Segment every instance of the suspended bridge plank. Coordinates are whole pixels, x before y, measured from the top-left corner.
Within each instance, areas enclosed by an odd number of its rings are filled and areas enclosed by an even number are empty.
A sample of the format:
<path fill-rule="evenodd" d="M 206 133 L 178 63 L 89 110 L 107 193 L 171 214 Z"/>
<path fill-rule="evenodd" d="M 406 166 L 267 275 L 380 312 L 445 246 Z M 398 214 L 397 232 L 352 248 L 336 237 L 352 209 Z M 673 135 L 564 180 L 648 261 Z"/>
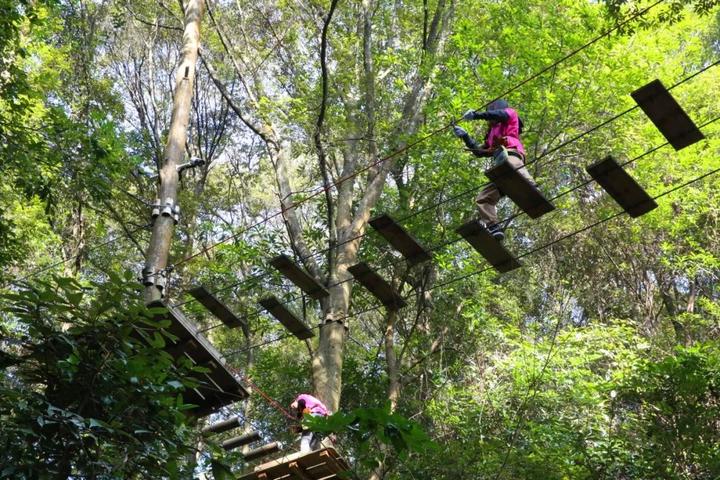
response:
<path fill-rule="evenodd" d="M 535 219 L 555 209 L 554 205 L 545 198 L 537 187 L 527 179 L 520 174 L 509 162 L 505 161 L 486 171 L 485 174 L 496 186 L 526 213 L 532 218 Z"/>
<path fill-rule="evenodd" d="M 656 208 L 657 204 L 635 180 L 630 174 L 623 169 L 612 157 L 609 156 L 601 161 L 587 167 L 587 170 L 596 182 L 632 217 L 638 217 Z"/>
<path fill-rule="evenodd" d="M 659 80 L 655 80 L 631 93 L 632 97 L 676 151 L 684 148 L 704 138 L 703 134 L 671 94 Z"/>
<path fill-rule="evenodd" d="M 276 452 L 280 450 L 280 446 L 278 442 L 273 442 L 251 450 L 244 454 L 245 461 L 251 461 L 262 457 Z"/>
<path fill-rule="evenodd" d="M 289 331 L 299 339 L 303 340 L 308 339 L 314 336 L 314 333 L 299 319 L 280 302 L 275 296 L 272 296 L 267 298 L 260 300 L 260 304 L 271 314 Z"/>
<path fill-rule="evenodd" d="M 160 300 L 147 305 L 151 308 L 162 308 L 163 312 L 154 314 L 154 321 L 170 321 L 170 325 L 165 329 L 177 339 L 175 340 L 166 339 L 166 345 L 165 350 L 176 359 L 182 357 L 187 358 L 195 364 L 207 368 L 210 372 L 194 374 L 199 384 L 195 389 L 185 390 L 184 401 L 198 406 L 188 412 L 198 417 L 206 416 L 225 406 L 249 397 L 247 391 L 225 366 L 225 360 L 214 347 L 183 314 L 180 310 L 166 305 Z M 147 337 L 148 333 L 144 332 L 140 334 Z"/>
<path fill-rule="evenodd" d="M 188 292 L 214 315 L 226 325 L 231 328 L 241 327 L 245 322 L 235 315 L 226 305 L 221 302 L 202 285 L 192 289 Z"/>
<path fill-rule="evenodd" d="M 329 480 L 355 478 L 350 471 L 350 467 L 334 448 L 327 448 L 305 453 L 300 452 L 277 459 L 255 467 L 253 471 L 242 476 L 239 480 Z"/>
<path fill-rule="evenodd" d="M 348 270 L 359 283 L 360 283 L 382 303 L 386 307 L 391 310 L 396 310 L 406 306 L 406 302 L 392 287 L 388 282 L 375 272 L 365 262 L 361 262 L 348 268 Z"/>
<path fill-rule="evenodd" d="M 520 262 L 510 254 L 506 248 L 487 231 L 487 229 L 476 220 L 472 220 L 455 229 L 458 234 L 459 234 L 469 243 L 498 271 L 502 273 L 508 272 L 521 266 Z"/>
<path fill-rule="evenodd" d="M 221 433 L 231 430 L 240 426 L 240 421 L 239 417 L 235 416 L 235 417 L 206 426 L 201 431 L 202 435 L 207 435 Z"/>
<path fill-rule="evenodd" d="M 221 447 L 227 451 L 234 449 L 238 447 L 247 445 L 261 439 L 259 432 L 254 431 L 252 432 L 235 437 L 229 439 L 222 442 Z"/>
<path fill-rule="evenodd" d="M 287 256 L 283 254 L 271 259 L 270 264 L 283 274 L 287 278 L 311 297 L 318 300 L 328 296 L 329 294 L 325 287 L 318 282 L 310 275 L 298 266 Z"/>
<path fill-rule="evenodd" d="M 424 248 L 420 245 L 414 237 L 409 234 L 406 230 L 387 214 L 383 214 L 369 221 L 370 225 L 394 247 L 398 251 L 404 256 L 411 265 L 415 265 L 432 259 L 432 255 Z"/>

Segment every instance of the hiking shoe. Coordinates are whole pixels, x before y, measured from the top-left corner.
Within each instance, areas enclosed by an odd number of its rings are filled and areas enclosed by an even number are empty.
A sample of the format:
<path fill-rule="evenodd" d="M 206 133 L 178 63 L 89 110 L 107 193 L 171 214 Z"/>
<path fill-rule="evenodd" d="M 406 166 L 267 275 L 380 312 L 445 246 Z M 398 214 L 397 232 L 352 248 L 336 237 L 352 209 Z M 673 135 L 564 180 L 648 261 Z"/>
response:
<path fill-rule="evenodd" d="M 495 225 L 488 226 L 487 229 L 490 234 L 498 241 L 503 241 L 505 237 L 503 228 L 498 224 L 493 224 Z"/>

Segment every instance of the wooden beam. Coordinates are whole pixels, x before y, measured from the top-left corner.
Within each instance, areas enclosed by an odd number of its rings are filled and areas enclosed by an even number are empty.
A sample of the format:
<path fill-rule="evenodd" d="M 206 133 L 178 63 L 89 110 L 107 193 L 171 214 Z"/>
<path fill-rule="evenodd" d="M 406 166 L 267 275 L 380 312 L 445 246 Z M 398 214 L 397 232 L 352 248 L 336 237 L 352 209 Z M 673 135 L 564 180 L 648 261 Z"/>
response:
<path fill-rule="evenodd" d="M 656 79 L 631 93 L 632 97 L 676 151 L 695 143 L 705 137 L 675 99 L 660 81 Z"/>
<path fill-rule="evenodd" d="M 348 270 L 359 283 L 360 283 L 382 303 L 386 307 L 390 310 L 397 310 L 406 306 L 405 300 L 393 289 L 391 285 L 378 274 L 371 269 L 366 262 L 361 262 L 348 268 Z"/>
<path fill-rule="evenodd" d="M 283 274 L 287 278 L 311 297 L 318 300 L 328 296 L 330 294 L 325 287 L 318 282 L 310 275 L 298 266 L 287 256 L 283 254 L 271 259 L 270 264 Z"/>
<path fill-rule="evenodd" d="M 280 302 L 275 296 L 273 296 L 260 300 L 259 303 L 297 338 L 302 340 L 314 337 L 313 331 L 308 328 L 303 321 L 299 319 Z"/>
<path fill-rule="evenodd" d="M 315 480 L 356 479 L 348 464 L 338 453 L 335 449 L 331 447 L 315 451 L 294 453 L 256 466 L 253 471 L 240 476 L 240 480 L 284 480 L 309 478 Z M 298 472 L 302 473 L 305 477 L 300 476 Z"/>
<path fill-rule="evenodd" d="M 545 198 L 537 187 L 526 178 L 521 175 L 519 171 L 508 162 L 505 161 L 497 165 L 486 171 L 485 174 L 496 186 L 502 193 L 506 195 L 526 213 L 532 218 L 535 219 L 555 209 L 554 205 Z"/>
<path fill-rule="evenodd" d="M 636 180 L 615 161 L 613 157 L 609 156 L 604 159 L 587 167 L 587 170 L 596 182 L 632 217 L 638 217 L 656 208 L 657 204 L 636 181 Z"/>
<path fill-rule="evenodd" d="M 498 271 L 502 273 L 508 272 L 521 266 L 520 262 L 510 254 L 510 252 L 497 240 L 489 233 L 487 229 L 476 220 L 471 220 L 456 229 L 456 232 L 462 236 L 469 243 Z"/>
<path fill-rule="evenodd" d="M 207 435 L 221 433 L 231 430 L 240 426 L 240 418 L 236 416 L 229 419 L 204 427 L 201 431 L 202 435 Z"/>
<path fill-rule="evenodd" d="M 254 431 L 249 433 L 234 437 L 227 440 L 223 441 L 221 445 L 224 450 L 228 451 L 238 447 L 247 445 L 261 439 L 259 432 Z"/>
<path fill-rule="evenodd" d="M 188 292 L 214 315 L 230 328 L 234 328 L 242 326 L 245 322 L 235 315 L 226 305 L 221 302 L 203 286 L 201 285 L 192 289 Z"/>
<path fill-rule="evenodd" d="M 273 442 L 260 447 L 255 449 L 251 450 L 244 454 L 244 459 L 249 462 L 262 457 L 276 452 L 280 450 L 279 442 Z"/>
<path fill-rule="evenodd" d="M 314 480 L 314 478 L 309 476 L 305 474 L 304 470 L 297 461 L 288 463 L 288 470 L 298 477 L 301 480 Z"/>
<path fill-rule="evenodd" d="M 419 242 L 391 217 L 387 214 L 383 214 L 369 221 L 370 225 L 398 251 L 404 256 L 411 265 L 415 265 L 432 259 L 432 255 L 423 247 L 419 243 Z"/>
<path fill-rule="evenodd" d="M 182 356 L 189 358 L 194 364 L 208 368 L 209 372 L 195 375 L 199 384 L 191 401 L 199 406 L 188 412 L 200 417 L 205 416 L 222 407 L 249 397 L 247 391 L 225 366 L 225 360 L 215 348 L 184 315 L 180 310 L 166 305 L 161 301 L 151 302 L 148 306 L 152 308 L 162 308 L 164 313 L 158 313 L 153 317 L 157 321 L 170 321 L 170 325 L 165 329 L 178 339 L 174 342 L 167 340 L 166 350 L 176 359 Z"/>

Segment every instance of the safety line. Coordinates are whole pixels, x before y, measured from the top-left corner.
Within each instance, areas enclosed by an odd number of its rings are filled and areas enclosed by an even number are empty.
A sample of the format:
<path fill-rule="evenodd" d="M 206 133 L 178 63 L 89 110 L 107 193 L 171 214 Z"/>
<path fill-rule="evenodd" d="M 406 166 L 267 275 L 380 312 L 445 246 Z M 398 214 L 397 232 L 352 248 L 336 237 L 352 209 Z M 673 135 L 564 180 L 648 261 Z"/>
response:
<path fill-rule="evenodd" d="M 523 166 L 527 166 L 538 162 L 545 157 L 553 153 L 599 129 L 615 121 L 639 107 L 635 105 L 592 127 L 548 150 Z M 412 213 L 398 219 L 398 223 L 402 222 L 436 208 L 444 204 L 450 203 L 493 183 L 489 181 L 482 184 L 475 186 L 435 203 L 417 210 Z M 253 280 L 266 277 L 273 274 L 267 270 L 214 290 L 212 293 L 216 294 L 237 287 Z M 368 235 L 367 231 L 343 241 L 332 247 L 327 247 L 298 260 L 302 261 L 311 258 L 318 257 L 326 253 L 330 250 L 364 237 Z M 710 69 L 720 64 L 720 60 L 717 60 L 668 87 L 668 91 L 672 90 Z M 172 306 L 180 306 L 195 302 L 194 298 L 176 303 Z M 523 214 L 520 213 L 502 221 L 506 223 Z M 543 167 L 557 160 L 557 158 L 544 162 Z M 559 195 L 550 199 L 551 201 L 563 195 Z M 714 120 L 700 126 L 702 127 L 716 120 Z M 579 188 L 587 184 L 580 184 Z M 519 170 L 522 166 L 514 170 Z"/>
<path fill-rule="evenodd" d="M 515 258 L 523 258 L 538 252 L 574 236 L 589 230 L 618 217 L 625 213 L 623 209 L 599 220 L 580 229 L 569 233 L 537 248 L 530 250 L 519 255 Z M 651 198 L 656 200 L 720 172 L 720 167 L 712 170 L 657 195 Z M 272 344 L 293 336 L 291 333 L 279 336 L 248 347 L 223 354 L 224 357 L 228 357 L 243 353 L 253 349 Z M 431 291 L 483 273 L 494 268 L 491 265 L 483 268 L 437 284 L 425 291 Z M 336 321 L 341 321 L 374 311 L 381 309 L 385 305 L 376 305 L 341 317 L 336 319 Z M 312 330 L 318 329 L 323 325 L 318 325 L 309 328 Z M 409 295 L 405 300 L 411 299 Z"/>
<path fill-rule="evenodd" d="M 334 187 L 338 186 L 355 177 L 409 150 L 415 146 L 436 135 L 454 125 L 455 120 L 445 125 L 440 127 L 399 149 L 340 179 L 329 185 L 319 187 L 310 195 L 278 211 L 262 220 L 244 228 L 237 232 L 219 241 L 175 262 L 164 270 L 171 269 L 188 262 L 229 241 L 237 238 L 242 234 L 263 224 L 283 214 L 285 210 L 290 210 L 310 200 Z M 484 106 L 488 106 L 493 101 L 509 94 L 555 67 L 602 39 L 608 36 L 626 24 L 643 15 L 665 0 L 657 0 L 656 2 L 642 10 L 637 12 L 627 19 L 580 47 L 572 51 L 553 63 L 537 72 L 503 93 L 491 101 L 485 103 Z"/>

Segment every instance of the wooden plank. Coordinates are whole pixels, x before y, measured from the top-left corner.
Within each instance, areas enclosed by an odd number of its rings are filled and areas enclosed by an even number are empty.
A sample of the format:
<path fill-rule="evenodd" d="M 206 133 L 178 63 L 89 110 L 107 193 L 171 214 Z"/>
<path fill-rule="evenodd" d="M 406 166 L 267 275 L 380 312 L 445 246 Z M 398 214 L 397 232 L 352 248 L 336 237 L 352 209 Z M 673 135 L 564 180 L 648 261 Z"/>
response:
<path fill-rule="evenodd" d="M 298 266 L 287 256 L 283 254 L 271 259 L 270 264 L 283 274 L 287 278 L 311 297 L 318 300 L 328 296 L 329 294 L 325 287 L 318 282 L 310 275 Z"/>
<path fill-rule="evenodd" d="M 222 433 L 238 427 L 240 425 L 240 421 L 239 417 L 235 416 L 231 418 L 205 427 L 201 430 L 201 433 L 206 436 L 212 434 Z"/>
<path fill-rule="evenodd" d="M 283 305 L 275 296 L 273 296 L 260 300 L 259 303 L 296 337 L 302 340 L 314 337 L 314 334 L 307 326 Z"/>
<path fill-rule="evenodd" d="M 224 450 L 228 451 L 238 447 L 247 445 L 261 439 L 259 432 L 254 431 L 249 433 L 234 437 L 227 440 L 223 441 L 221 445 Z"/>
<path fill-rule="evenodd" d="M 456 229 L 456 232 L 462 236 L 469 243 L 498 271 L 502 273 L 508 272 L 521 266 L 520 262 L 510 254 L 510 252 L 497 240 L 493 237 L 481 223 L 476 220 L 471 220 Z"/>
<path fill-rule="evenodd" d="M 225 366 L 225 359 L 185 316 L 180 310 L 167 306 L 160 300 L 147 305 L 152 308 L 161 307 L 165 309 L 165 313 L 155 315 L 155 321 L 171 320 L 167 330 L 179 339 L 174 342 L 168 341 L 165 349 L 176 359 L 182 356 L 189 358 L 193 363 L 209 368 L 209 372 L 195 375 L 196 379 L 200 384 L 194 391 L 186 390 L 185 395 L 188 402 L 199 406 L 189 412 L 198 417 L 206 416 L 224 406 L 249 397 L 247 391 Z"/>
<path fill-rule="evenodd" d="M 360 283 L 382 303 L 386 307 L 391 310 L 397 310 L 406 306 L 406 302 L 392 287 L 388 282 L 375 272 L 365 262 L 361 262 L 348 268 L 348 270 L 359 283 Z"/>
<path fill-rule="evenodd" d="M 314 480 L 315 477 L 313 477 L 306 475 L 304 469 L 300 466 L 298 462 L 290 462 L 288 465 L 288 470 L 291 472 L 301 480 Z"/>
<path fill-rule="evenodd" d="M 537 187 L 527 179 L 520 174 L 518 170 L 506 161 L 504 161 L 499 164 L 486 171 L 485 175 L 499 188 L 502 193 L 506 195 L 526 213 L 532 218 L 535 219 L 555 209 L 555 206 L 545 198 Z"/>
<path fill-rule="evenodd" d="M 370 225 L 398 251 L 404 256 L 411 265 L 415 265 L 432 259 L 432 255 L 423 247 L 419 243 L 413 236 L 409 234 L 406 230 L 387 214 L 383 214 L 369 221 Z"/>
<path fill-rule="evenodd" d="M 617 163 L 613 157 L 609 156 L 604 159 L 587 167 L 587 170 L 593 178 L 631 217 L 637 217 L 646 213 L 656 208 L 657 204 L 637 182 L 634 178 Z"/>
<path fill-rule="evenodd" d="M 660 80 L 656 79 L 631 93 L 632 97 L 676 151 L 698 142 L 705 137 L 688 115 L 665 87 Z"/>
<path fill-rule="evenodd" d="M 253 471 L 241 476 L 239 480 L 329 480 L 355 478 L 348 464 L 333 447 L 309 452 L 299 452 L 270 461 L 255 467 Z M 298 475 L 300 470 L 305 477 Z"/>
<path fill-rule="evenodd" d="M 226 305 L 221 302 L 202 285 L 192 289 L 188 292 L 214 315 L 226 325 L 231 328 L 241 327 L 245 322 L 234 314 Z"/>
<path fill-rule="evenodd" d="M 245 461 L 251 461 L 276 452 L 280 450 L 279 442 L 272 442 L 272 443 L 264 445 L 255 449 L 251 450 L 244 454 Z"/>

